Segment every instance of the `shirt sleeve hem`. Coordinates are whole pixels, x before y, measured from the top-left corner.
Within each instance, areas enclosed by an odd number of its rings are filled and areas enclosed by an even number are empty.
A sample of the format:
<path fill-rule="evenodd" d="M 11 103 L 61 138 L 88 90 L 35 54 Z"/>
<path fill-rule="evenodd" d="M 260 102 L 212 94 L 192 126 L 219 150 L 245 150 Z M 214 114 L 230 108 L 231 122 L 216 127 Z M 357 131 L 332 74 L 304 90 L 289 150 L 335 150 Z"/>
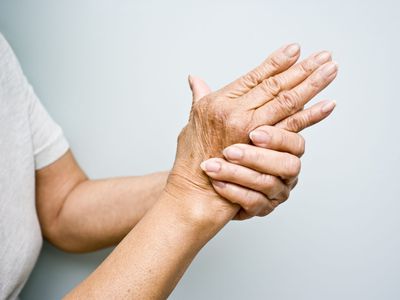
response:
<path fill-rule="evenodd" d="M 69 145 L 63 134 L 61 132 L 54 141 L 35 155 L 35 169 L 38 170 L 43 168 L 49 165 L 54 162 L 67 152 L 68 148 L 69 150 Z"/>

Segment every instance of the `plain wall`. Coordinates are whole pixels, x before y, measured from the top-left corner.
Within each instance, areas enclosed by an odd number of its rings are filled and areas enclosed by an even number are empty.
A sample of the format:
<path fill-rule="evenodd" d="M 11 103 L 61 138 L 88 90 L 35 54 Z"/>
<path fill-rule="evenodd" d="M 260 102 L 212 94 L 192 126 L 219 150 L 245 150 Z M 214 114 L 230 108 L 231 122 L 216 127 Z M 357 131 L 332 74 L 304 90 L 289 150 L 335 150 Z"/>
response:
<path fill-rule="evenodd" d="M 33 1 L 1 0 L 0 5 L 0 29 L 14 48 L 27 75 L 47 109 L 63 129 L 80 164 L 90 177 L 97 178 L 125 175 L 136 175 L 170 168 L 174 159 L 177 135 L 187 120 L 191 100 L 186 78 L 189 73 L 204 77 L 213 88 L 221 87 L 260 62 L 273 50 L 283 44 L 295 41 L 303 46 L 303 57 L 316 50 L 329 49 L 340 64 L 340 72 L 336 82 L 316 99 L 337 99 L 337 109 L 327 121 L 304 132 L 307 145 L 300 182 L 288 201 L 268 217 L 230 223 L 199 254 L 170 298 L 177 299 L 400 299 L 400 205 L 398 187 L 400 161 L 399 126 L 399 52 L 400 8 L 396 1 L 176 1 L 57 1 L 45 0 Z M 36 267 L 22 294 L 22 299 L 58 299 L 88 275 L 104 258 L 110 250 L 84 255 L 65 254 L 46 244 Z"/>

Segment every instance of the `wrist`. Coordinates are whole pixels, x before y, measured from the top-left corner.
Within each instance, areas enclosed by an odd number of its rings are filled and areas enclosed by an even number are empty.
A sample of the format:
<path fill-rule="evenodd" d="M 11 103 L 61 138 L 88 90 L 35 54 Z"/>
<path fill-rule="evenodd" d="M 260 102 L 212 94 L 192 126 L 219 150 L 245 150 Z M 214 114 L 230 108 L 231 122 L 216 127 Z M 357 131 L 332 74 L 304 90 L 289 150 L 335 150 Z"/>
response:
<path fill-rule="evenodd" d="M 171 171 L 163 195 L 168 200 L 172 207 L 174 209 L 179 213 L 179 217 L 185 222 L 201 230 L 212 233 L 216 233 L 228 222 L 234 217 L 240 208 L 238 205 L 229 202 L 221 197 L 214 191 L 212 187 L 206 187 L 202 185 L 195 184 L 190 180 L 178 172 Z"/>

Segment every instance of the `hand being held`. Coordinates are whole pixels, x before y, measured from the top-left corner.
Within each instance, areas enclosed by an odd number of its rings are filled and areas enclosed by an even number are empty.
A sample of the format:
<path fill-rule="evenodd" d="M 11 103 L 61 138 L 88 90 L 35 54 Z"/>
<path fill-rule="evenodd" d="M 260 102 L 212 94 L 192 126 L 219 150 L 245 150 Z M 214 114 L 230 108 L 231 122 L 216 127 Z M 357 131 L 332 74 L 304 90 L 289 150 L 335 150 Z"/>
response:
<path fill-rule="evenodd" d="M 330 61 L 330 56 L 325 52 L 314 55 L 298 64 L 294 65 L 300 55 L 299 47 L 295 44 L 282 48 L 273 53 L 265 62 L 255 69 L 232 83 L 221 89 L 205 96 L 193 103 L 189 121 L 179 136 L 177 154 L 174 166 L 169 178 L 167 187 L 170 194 L 183 193 L 190 193 L 194 196 L 195 205 L 200 204 L 202 211 L 208 207 L 218 211 L 230 207 L 231 214 L 236 215 L 239 207 L 231 204 L 216 194 L 208 178 L 199 167 L 201 162 L 212 157 L 222 157 L 222 151 L 230 145 L 240 143 L 244 146 L 250 142 L 249 133 L 260 126 L 265 125 L 286 124 L 294 124 L 289 117 L 302 109 L 305 104 L 332 81 L 337 75 L 337 65 Z"/>
<path fill-rule="evenodd" d="M 301 111 L 287 118 L 275 126 L 260 126 L 249 135 L 253 145 L 243 144 L 232 145 L 222 151 L 225 158 L 212 158 L 201 163 L 202 170 L 211 178 L 211 182 L 216 192 L 230 202 L 238 204 L 242 207 L 233 219 L 237 220 L 244 220 L 256 216 L 263 217 L 272 212 L 278 205 L 287 200 L 292 189 L 297 185 L 300 168 L 300 158 L 305 150 L 305 142 L 302 136 L 294 133 L 312 125 L 328 117 L 335 107 L 335 101 L 322 101 L 309 108 Z M 194 101 L 212 92 L 205 82 L 197 77 L 190 76 L 189 81 Z"/>

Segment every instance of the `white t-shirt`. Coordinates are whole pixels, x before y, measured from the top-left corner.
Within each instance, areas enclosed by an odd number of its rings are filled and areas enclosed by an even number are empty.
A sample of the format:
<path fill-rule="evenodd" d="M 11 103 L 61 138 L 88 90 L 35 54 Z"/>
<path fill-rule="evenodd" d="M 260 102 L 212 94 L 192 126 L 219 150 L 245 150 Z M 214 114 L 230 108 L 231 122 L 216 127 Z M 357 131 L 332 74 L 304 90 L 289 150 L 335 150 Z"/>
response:
<path fill-rule="evenodd" d="M 35 171 L 48 165 L 55 161 L 68 150 L 68 144 L 60 127 L 51 119 L 38 99 L 23 73 L 13 52 L 4 37 L 0 34 L 0 299 L 16 299 L 33 268 L 39 254 L 42 243 L 42 236 L 35 205 Z"/>

